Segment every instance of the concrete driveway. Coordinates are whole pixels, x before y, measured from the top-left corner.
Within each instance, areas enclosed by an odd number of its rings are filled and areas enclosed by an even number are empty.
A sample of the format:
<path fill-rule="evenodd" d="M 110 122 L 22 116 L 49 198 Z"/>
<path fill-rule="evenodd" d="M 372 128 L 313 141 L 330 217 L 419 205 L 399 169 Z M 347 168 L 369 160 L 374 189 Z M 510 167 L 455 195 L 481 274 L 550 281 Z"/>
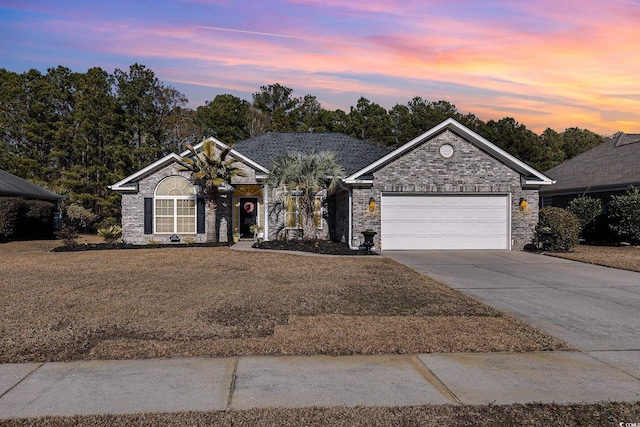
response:
<path fill-rule="evenodd" d="M 597 266 L 530 253 L 515 251 L 385 251 L 383 255 L 459 290 L 485 303 L 552 334 L 595 358 L 615 366 L 640 379 L 640 273 L 632 272 Z"/>

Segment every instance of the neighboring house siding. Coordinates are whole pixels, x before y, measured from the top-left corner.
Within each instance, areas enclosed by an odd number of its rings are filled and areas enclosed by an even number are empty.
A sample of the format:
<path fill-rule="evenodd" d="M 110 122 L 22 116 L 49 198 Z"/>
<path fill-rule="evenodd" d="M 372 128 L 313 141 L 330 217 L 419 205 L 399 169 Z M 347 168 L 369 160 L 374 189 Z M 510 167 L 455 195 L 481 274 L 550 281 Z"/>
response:
<path fill-rule="evenodd" d="M 375 246 L 380 248 L 380 201 L 382 192 L 393 192 L 433 194 L 443 194 L 448 193 L 465 194 L 482 193 L 511 194 L 511 236 L 513 249 L 521 249 L 532 240 L 534 227 L 538 218 L 538 190 L 522 190 L 520 175 L 499 161 L 491 157 L 454 133 L 448 130 L 423 143 L 409 152 L 374 172 L 374 183 L 371 189 L 353 188 L 353 237 L 362 241 L 361 231 L 370 227 L 379 234 L 374 237 Z M 454 148 L 454 155 L 448 159 L 443 157 L 438 153 L 442 144 L 451 144 Z M 525 198 L 531 210 L 523 212 L 518 209 L 519 198 Z M 367 206 L 371 196 L 378 206 L 373 213 L 368 211 Z"/>

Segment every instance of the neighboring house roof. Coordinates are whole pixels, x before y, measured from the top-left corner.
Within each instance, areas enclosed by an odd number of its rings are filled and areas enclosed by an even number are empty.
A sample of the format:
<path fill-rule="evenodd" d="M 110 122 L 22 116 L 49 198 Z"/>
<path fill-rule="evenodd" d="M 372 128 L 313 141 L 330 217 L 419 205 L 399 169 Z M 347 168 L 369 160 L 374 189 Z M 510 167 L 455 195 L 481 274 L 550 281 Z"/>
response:
<path fill-rule="evenodd" d="M 544 189 L 543 193 L 566 193 L 583 192 L 589 190 L 609 190 L 624 189 L 632 185 L 640 185 L 640 134 L 621 134 L 615 138 L 609 140 L 545 172 L 558 182 L 556 184 Z"/>
<path fill-rule="evenodd" d="M 239 142 L 234 145 L 234 149 L 267 168 L 271 168 L 273 160 L 290 152 L 296 151 L 308 154 L 312 152 L 329 151 L 336 153 L 336 160 L 344 169 L 346 175 L 350 175 L 389 153 L 390 149 L 339 133 L 279 132 L 271 132 Z"/>
<path fill-rule="evenodd" d="M 533 186 L 546 185 L 550 185 L 554 183 L 552 179 L 504 151 L 481 136 L 453 119 L 450 118 L 433 128 L 405 144 L 383 157 L 361 169 L 356 171 L 345 179 L 346 182 L 355 182 L 365 179 L 368 175 L 376 170 L 401 156 L 423 142 L 432 138 L 447 130 L 451 131 L 472 144 L 489 155 L 499 160 L 506 165 L 521 174 L 523 185 Z"/>
<path fill-rule="evenodd" d="M 64 197 L 42 187 L 0 169 L 0 196 L 21 197 L 46 200 L 59 200 L 64 199 Z"/>

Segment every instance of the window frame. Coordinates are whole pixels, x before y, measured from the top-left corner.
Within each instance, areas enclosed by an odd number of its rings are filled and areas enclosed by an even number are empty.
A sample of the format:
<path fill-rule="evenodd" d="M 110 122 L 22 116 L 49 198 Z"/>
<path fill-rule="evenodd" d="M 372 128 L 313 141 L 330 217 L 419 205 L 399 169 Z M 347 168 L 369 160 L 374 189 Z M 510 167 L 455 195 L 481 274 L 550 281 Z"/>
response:
<path fill-rule="evenodd" d="M 153 233 L 162 235 L 183 234 L 197 234 L 197 227 L 198 223 L 197 216 L 198 212 L 197 201 L 197 194 L 194 187 L 189 180 L 181 176 L 174 175 L 163 179 L 158 183 L 154 192 L 153 203 Z M 189 185 L 193 194 L 191 195 L 157 195 L 158 189 L 163 183 L 169 179 L 174 179 L 176 178 L 186 181 Z M 158 231 L 158 218 L 172 218 L 173 222 L 172 231 Z M 172 202 L 170 207 L 172 211 L 172 215 L 158 215 L 158 201 L 170 201 Z M 178 201 L 185 201 L 183 200 L 192 201 L 191 206 L 187 206 L 187 209 L 193 209 L 193 215 L 179 215 L 179 210 Z M 179 231 L 179 218 L 191 218 L 193 221 L 193 225 L 190 230 L 186 231 L 185 230 Z M 186 186 L 182 188 L 188 188 Z M 184 209 L 184 207 L 179 208 Z"/>
<path fill-rule="evenodd" d="M 285 213 L 284 224 L 286 230 L 303 230 L 302 218 L 299 201 L 302 196 L 302 191 L 291 191 L 286 194 L 284 204 L 285 202 Z M 323 229 L 322 212 L 323 214 L 323 198 L 322 194 L 318 193 L 314 196 L 315 201 L 314 212 L 314 220 L 316 223 L 316 227 L 319 231 Z M 295 227 L 289 226 L 289 215 L 293 215 L 295 215 Z M 289 207 L 295 205 L 295 212 L 290 212 Z M 290 204 L 291 199 L 295 200 L 295 204 Z"/>

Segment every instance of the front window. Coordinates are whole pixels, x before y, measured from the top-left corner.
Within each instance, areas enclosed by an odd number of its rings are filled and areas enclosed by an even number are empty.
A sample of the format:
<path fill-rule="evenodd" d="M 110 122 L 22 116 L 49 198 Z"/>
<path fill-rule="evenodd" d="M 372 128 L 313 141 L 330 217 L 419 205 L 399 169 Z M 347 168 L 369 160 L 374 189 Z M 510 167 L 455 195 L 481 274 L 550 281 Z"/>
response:
<path fill-rule="evenodd" d="M 196 194 L 194 188 L 188 180 L 182 177 L 174 176 L 165 179 L 157 186 L 154 199 L 155 205 L 155 233 L 162 234 L 187 233 L 192 234 L 196 234 Z"/>
<path fill-rule="evenodd" d="M 302 196 L 293 192 L 286 197 L 286 219 L 285 217 L 286 228 L 291 229 L 303 229 L 303 216 L 300 201 Z M 314 207 L 314 220 L 315 224 L 318 229 L 322 229 L 321 212 L 321 196 L 315 196 Z"/>

